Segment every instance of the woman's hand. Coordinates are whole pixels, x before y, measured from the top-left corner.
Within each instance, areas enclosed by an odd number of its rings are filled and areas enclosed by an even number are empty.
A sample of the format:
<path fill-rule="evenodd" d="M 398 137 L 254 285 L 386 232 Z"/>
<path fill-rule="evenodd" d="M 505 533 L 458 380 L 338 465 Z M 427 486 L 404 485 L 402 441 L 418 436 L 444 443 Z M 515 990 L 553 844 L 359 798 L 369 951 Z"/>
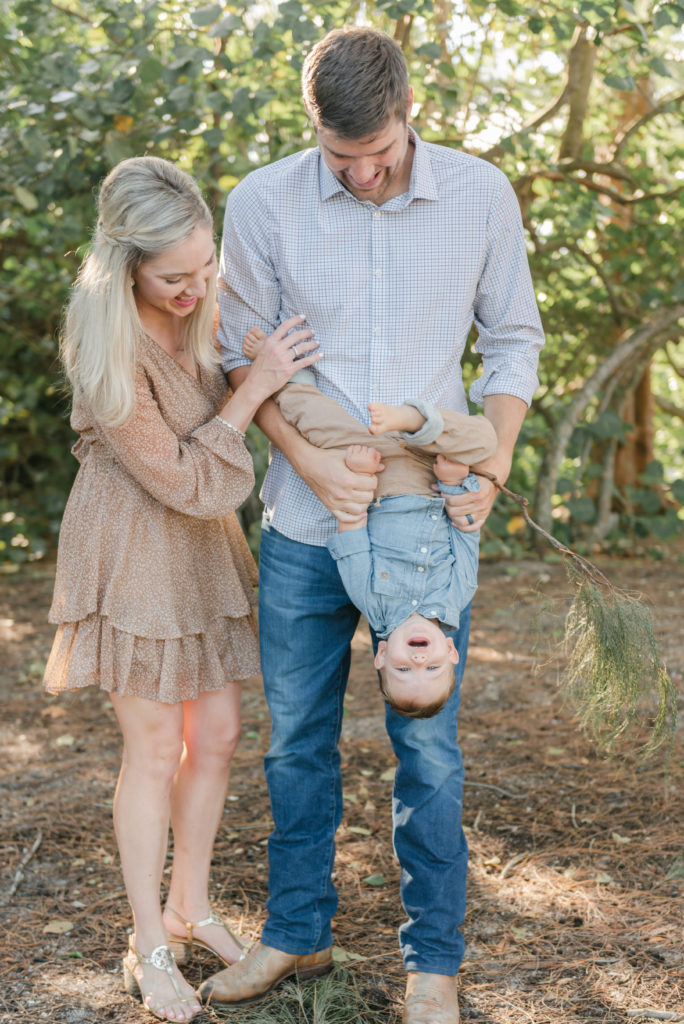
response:
<path fill-rule="evenodd" d="M 283 387 L 298 370 L 309 367 L 322 358 L 322 353 L 318 351 L 318 343 L 312 340 L 313 332 L 308 328 L 293 330 L 307 318 L 301 315 L 290 318 L 279 325 L 276 329 L 264 342 L 255 358 L 241 387 L 249 385 L 249 389 L 256 397 L 260 394 L 262 402 Z"/>
<path fill-rule="evenodd" d="M 262 347 L 237 388 L 219 413 L 219 417 L 244 432 L 253 418 L 258 408 L 275 392 L 285 385 L 296 371 L 310 366 L 322 358 L 316 342 L 311 340 L 313 332 L 309 329 L 292 330 L 305 320 L 305 316 L 295 316 L 283 322 L 264 342 Z"/>

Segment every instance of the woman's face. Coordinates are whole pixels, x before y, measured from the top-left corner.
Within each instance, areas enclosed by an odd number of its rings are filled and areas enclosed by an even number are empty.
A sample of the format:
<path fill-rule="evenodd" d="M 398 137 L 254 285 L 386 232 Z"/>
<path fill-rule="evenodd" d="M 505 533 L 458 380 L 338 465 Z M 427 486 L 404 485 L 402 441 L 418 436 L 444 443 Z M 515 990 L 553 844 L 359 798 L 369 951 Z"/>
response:
<path fill-rule="evenodd" d="M 140 266 L 133 276 L 135 287 L 134 295 L 140 316 L 144 320 L 145 314 L 162 312 L 183 318 L 190 314 L 205 295 L 207 283 L 215 272 L 216 255 L 213 231 L 207 226 L 199 224 L 185 241 Z"/>

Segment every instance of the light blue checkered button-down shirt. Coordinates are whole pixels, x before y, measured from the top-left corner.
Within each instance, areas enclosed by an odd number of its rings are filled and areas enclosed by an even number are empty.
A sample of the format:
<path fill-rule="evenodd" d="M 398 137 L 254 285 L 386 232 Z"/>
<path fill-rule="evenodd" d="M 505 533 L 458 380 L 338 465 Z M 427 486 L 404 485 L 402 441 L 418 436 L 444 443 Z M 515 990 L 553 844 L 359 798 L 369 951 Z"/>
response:
<path fill-rule="evenodd" d="M 396 405 L 413 396 L 440 406 L 468 413 L 460 363 L 473 320 L 480 332 L 475 349 L 483 358 L 482 373 L 469 392 L 472 400 L 480 403 L 487 394 L 509 394 L 530 402 L 538 384 L 536 370 L 543 334 L 530 277 L 518 202 L 509 181 L 495 166 L 461 152 L 421 141 L 411 130 L 415 149 L 409 191 L 379 206 L 355 199 L 326 167 L 318 149 L 307 150 L 250 173 L 229 195 L 225 220 L 219 285 L 220 339 L 226 372 L 248 362 L 241 353 L 242 337 L 253 324 L 269 332 L 283 319 L 304 313 L 324 356 L 314 369 L 318 386 L 364 423 L 369 423 L 367 405 L 372 400 Z M 261 494 L 274 528 L 295 540 L 322 546 L 337 527 L 335 520 L 293 470 L 282 454 L 275 449 Z"/>

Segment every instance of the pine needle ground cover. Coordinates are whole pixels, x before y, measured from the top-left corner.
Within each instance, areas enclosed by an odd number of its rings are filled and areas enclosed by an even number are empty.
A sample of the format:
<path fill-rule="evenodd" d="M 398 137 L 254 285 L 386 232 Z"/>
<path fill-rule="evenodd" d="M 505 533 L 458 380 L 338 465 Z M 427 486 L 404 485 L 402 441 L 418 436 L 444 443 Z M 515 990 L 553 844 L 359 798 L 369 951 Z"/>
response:
<path fill-rule="evenodd" d="M 616 759 L 603 758 L 583 733 L 557 687 L 565 662 L 560 642 L 572 595 L 564 566 L 540 561 L 482 564 L 462 703 L 460 735 L 467 770 L 464 816 L 471 854 L 466 927 L 467 952 L 460 978 L 462 1020 L 489 1024 L 623 1024 L 632 1020 L 684 1020 L 681 931 L 684 872 L 681 726 L 667 763 L 663 752 L 644 763 L 637 752 L 644 735 Z M 50 566 L 0 577 L 0 739 L 4 753 L 0 769 L 0 1023 L 13 1024 L 149 1024 L 150 1016 L 122 992 L 121 962 L 130 923 L 111 825 L 111 803 L 121 747 L 114 718 L 104 695 L 90 690 L 59 700 L 43 697 L 38 682 L 53 633 L 46 620 L 51 584 Z M 366 632 L 361 628 L 354 642 L 352 677 L 345 709 L 342 747 L 346 803 L 335 868 L 341 903 L 335 924 L 336 972 L 317 983 L 284 986 L 263 1003 L 230 1011 L 210 1010 L 199 1024 L 224 1020 L 236 1024 L 399 1024 L 404 980 L 395 937 L 402 916 L 397 896 L 398 870 L 390 844 L 390 799 L 394 760 L 385 732 Z M 245 686 L 243 732 L 215 854 L 212 886 L 216 908 L 250 940 L 260 935 L 266 895 L 266 843 L 271 821 L 262 767 L 270 727 L 258 679 Z M 679 692 L 684 678 L 683 561 L 675 551 L 665 562 L 600 561 L 601 570 L 626 591 L 647 596 L 662 657 Z M 219 966 L 209 956 L 194 961 L 187 975 L 195 985 Z"/>

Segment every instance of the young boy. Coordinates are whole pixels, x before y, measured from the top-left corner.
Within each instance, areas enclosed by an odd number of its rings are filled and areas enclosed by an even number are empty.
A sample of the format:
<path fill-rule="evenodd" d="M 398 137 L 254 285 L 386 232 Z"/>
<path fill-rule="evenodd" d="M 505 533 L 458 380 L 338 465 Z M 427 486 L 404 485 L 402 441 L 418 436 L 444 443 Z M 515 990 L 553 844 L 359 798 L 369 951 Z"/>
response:
<path fill-rule="evenodd" d="M 480 489 L 477 479 L 467 468 L 491 456 L 498 446 L 494 428 L 483 416 L 472 417 L 411 400 L 400 406 L 370 404 L 371 425 L 368 429 L 331 398 L 318 390 L 313 373 L 303 369 L 274 397 L 285 419 L 317 447 L 345 449 L 345 464 L 356 473 L 380 474 L 375 501 L 358 521 L 338 524 L 338 533 L 326 541 L 350 599 L 366 617 L 379 639 L 375 662 L 384 699 L 399 713 L 412 717 L 430 717 L 438 712 L 451 694 L 454 683 L 453 665 L 459 659 L 452 640 L 440 628 L 458 628 L 460 612 L 469 604 L 477 586 L 479 531 L 466 534 L 452 527 L 444 509 L 444 500 L 432 490 L 436 472 L 441 493 L 461 493 Z M 244 338 L 243 353 L 253 360 L 265 336 L 259 328 L 252 328 Z"/>

